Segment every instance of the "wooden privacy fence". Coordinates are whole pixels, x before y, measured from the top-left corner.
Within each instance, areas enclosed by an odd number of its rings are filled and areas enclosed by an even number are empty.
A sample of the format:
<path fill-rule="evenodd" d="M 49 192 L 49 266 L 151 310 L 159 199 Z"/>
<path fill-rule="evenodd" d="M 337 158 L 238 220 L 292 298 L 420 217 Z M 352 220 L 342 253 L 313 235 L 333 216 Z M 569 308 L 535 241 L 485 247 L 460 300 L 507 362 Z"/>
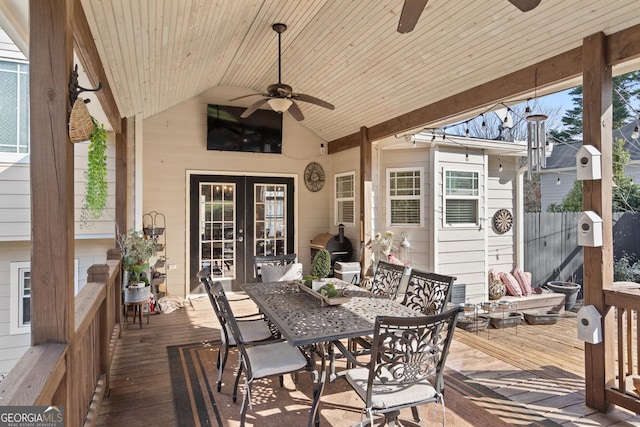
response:
<path fill-rule="evenodd" d="M 525 214 L 524 225 L 524 269 L 532 273 L 532 283 L 536 286 L 541 286 L 550 281 L 564 281 L 573 280 L 577 283 L 583 283 L 583 250 L 577 243 L 577 222 L 580 212 L 564 212 L 560 213 L 542 212 Z M 635 254 L 635 258 L 640 258 L 640 213 L 613 213 L 613 230 L 614 258 L 618 259 L 624 253 Z"/>
<path fill-rule="evenodd" d="M 120 250 L 109 250 L 107 263 L 91 266 L 88 271 L 87 283 L 75 297 L 75 318 L 74 333 L 69 343 L 49 343 L 30 347 L 0 385 L 0 406 L 64 406 L 65 426 L 90 426 L 95 424 L 98 409 L 109 384 L 109 373 L 116 343 L 119 337 L 121 318 L 121 257 Z"/>

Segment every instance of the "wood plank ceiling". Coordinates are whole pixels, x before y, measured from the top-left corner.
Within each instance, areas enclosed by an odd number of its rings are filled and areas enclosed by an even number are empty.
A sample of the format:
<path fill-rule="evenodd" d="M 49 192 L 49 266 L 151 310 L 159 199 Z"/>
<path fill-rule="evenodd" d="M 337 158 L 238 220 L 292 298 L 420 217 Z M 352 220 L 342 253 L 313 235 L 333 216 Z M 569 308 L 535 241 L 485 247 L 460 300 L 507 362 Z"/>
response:
<path fill-rule="evenodd" d="M 228 98 L 265 91 L 269 84 L 277 82 L 277 34 L 270 28 L 274 22 L 284 22 L 289 28 L 282 36 L 282 81 L 297 91 L 332 102 L 336 108 L 331 111 L 309 104 L 299 103 L 306 118 L 303 124 L 327 141 L 357 132 L 361 126 L 371 126 L 580 46 L 584 37 L 600 31 L 610 34 L 640 23 L 640 9 L 636 0 L 544 0 L 532 12 L 522 13 L 506 0 L 430 0 L 414 31 L 407 34 L 397 34 L 396 28 L 403 0 L 358 1 L 338 0 L 244 0 L 226 1 L 191 0 L 81 0 L 121 114 L 125 116 L 140 114 L 145 118 L 178 104 L 212 87 L 218 87 Z M 260 98 L 254 97 L 226 103 L 230 105 L 247 106 Z"/>

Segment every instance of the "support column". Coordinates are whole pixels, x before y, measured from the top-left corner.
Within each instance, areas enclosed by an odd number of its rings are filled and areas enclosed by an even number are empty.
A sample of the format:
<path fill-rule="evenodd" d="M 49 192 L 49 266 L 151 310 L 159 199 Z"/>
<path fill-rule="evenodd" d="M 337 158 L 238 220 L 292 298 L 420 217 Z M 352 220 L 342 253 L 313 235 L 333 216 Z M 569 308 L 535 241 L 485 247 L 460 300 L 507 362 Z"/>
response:
<path fill-rule="evenodd" d="M 71 22 L 73 10 L 73 0 L 31 0 L 29 10 L 30 34 L 30 147 L 32 253 L 31 258 L 32 296 L 31 300 L 32 344 L 37 345 L 49 342 L 68 343 L 73 340 L 74 324 L 74 170 L 73 146 L 68 137 L 69 83 L 73 60 L 73 44 Z"/>
<path fill-rule="evenodd" d="M 373 193 L 372 188 L 372 147 L 368 137 L 368 127 L 361 127 L 360 132 L 360 233 L 360 246 L 361 250 L 360 255 L 361 273 L 360 278 L 364 278 L 369 265 L 369 261 L 371 258 L 371 253 L 370 249 L 366 248 L 365 244 L 371 234 L 371 214 Z"/>
<path fill-rule="evenodd" d="M 115 207 L 116 233 L 122 234 L 127 233 L 128 228 L 127 223 L 127 202 L 128 198 L 127 191 L 127 119 L 121 119 L 121 132 L 116 134 L 116 156 L 115 160 L 116 166 Z"/>
<path fill-rule="evenodd" d="M 133 212 L 133 218 L 131 223 L 135 230 L 142 230 L 143 226 L 143 140 L 143 119 L 142 114 L 136 114 L 134 122 L 134 139 L 133 143 L 134 149 L 133 159 L 134 157 L 133 182 L 133 196 L 134 194 L 133 203 L 134 207 Z"/>
<path fill-rule="evenodd" d="M 598 33 L 583 40 L 583 144 L 593 146 L 601 152 L 602 180 L 583 180 L 583 209 L 596 212 L 603 219 L 603 247 L 584 247 L 584 305 L 593 305 L 603 315 L 603 342 L 597 345 L 585 343 L 585 361 L 586 405 L 602 412 L 608 412 L 612 407 L 606 403 L 605 385 L 614 383 L 614 326 L 613 312 L 605 305 L 603 289 L 612 286 L 613 280 L 612 195 L 613 172 L 612 165 L 612 71 L 606 61 L 606 36 L 602 33 Z"/>

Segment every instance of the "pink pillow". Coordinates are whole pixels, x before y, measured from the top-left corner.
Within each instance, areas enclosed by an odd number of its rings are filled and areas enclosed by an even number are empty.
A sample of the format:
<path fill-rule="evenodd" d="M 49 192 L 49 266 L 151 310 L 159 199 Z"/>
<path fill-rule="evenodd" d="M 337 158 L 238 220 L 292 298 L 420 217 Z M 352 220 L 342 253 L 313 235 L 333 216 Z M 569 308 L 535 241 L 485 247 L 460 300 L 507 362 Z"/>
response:
<path fill-rule="evenodd" d="M 512 272 L 513 277 L 514 276 L 520 287 L 522 292 L 522 295 L 525 296 L 531 295 L 532 289 L 529 277 L 518 267 L 515 267 Z"/>
<path fill-rule="evenodd" d="M 513 275 L 509 272 L 505 273 L 501 272 L 499 275 L 502 282 L 505 286 L 509 295 L 518 297 L 522 296 L 522 291 L 517 281 Z"/>

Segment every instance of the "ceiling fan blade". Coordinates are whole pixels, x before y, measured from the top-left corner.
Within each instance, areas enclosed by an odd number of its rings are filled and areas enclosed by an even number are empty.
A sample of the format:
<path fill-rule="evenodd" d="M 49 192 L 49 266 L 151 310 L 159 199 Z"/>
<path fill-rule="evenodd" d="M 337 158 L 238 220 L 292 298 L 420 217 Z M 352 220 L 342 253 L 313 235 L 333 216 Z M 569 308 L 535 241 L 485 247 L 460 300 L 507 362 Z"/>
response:
<path fill-rule="evenodd" d="M 523 12 L 526 12 L 532 10 L 538 6 L 540 4 L 541 0 L 507 0 Z"/>
<path fill-rule="evenodd" d="M 263 105 L 267 103 L 268 99 L 261 99 L 250 106 L 242 113 L 240 117 L 242 118 L 246 118 L 248 117 Z"/>
<path fill-rule="evenodd" d="M 269 96 L 265 94 L 255 93 L 254 93 L 252 94 L 244 95 L 242 96 L 230 99 L 227 101 L 233 101 L 249 97 L 254 96 Z"/>
<path fill-rule="evenodd" d="M 300 121 L 304 120 L 304 116 L 297 104 L 293 100 L 292 103 L 288 110 L 287 110 L 295 120 Z"/>
<path fill-rule="evenodd" d="M 290 96 L 297 100 L 314 104 L 334 111 L 334 105 L 315 97 L 304 94 L 294 93 Z"/>
<path fill-rule="evenodd" d="M 423 11 L 427 4 L 428 0 L 405 0 L 400 17 L 397 29 L 398 33 L 407 33 L 413 30 Z"/>

